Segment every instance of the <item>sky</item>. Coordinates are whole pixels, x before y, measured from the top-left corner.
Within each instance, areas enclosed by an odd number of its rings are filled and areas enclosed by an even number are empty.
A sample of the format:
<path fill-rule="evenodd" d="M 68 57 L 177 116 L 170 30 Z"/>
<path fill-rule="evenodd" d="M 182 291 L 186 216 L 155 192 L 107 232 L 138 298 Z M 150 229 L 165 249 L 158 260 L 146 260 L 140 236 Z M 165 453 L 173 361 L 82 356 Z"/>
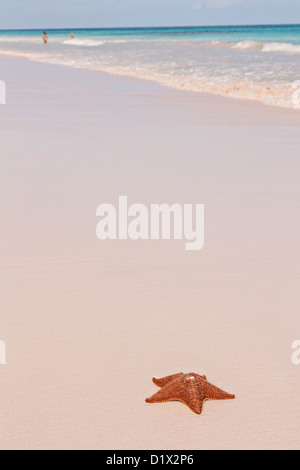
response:
<path fill-rule="evenodd" d="M 270 24 L 285 23 L 300 23 L 300 0 L 0 0 L 0 29 L 60 28 L 91 27 L 161 26 L 190 25 Z"/>

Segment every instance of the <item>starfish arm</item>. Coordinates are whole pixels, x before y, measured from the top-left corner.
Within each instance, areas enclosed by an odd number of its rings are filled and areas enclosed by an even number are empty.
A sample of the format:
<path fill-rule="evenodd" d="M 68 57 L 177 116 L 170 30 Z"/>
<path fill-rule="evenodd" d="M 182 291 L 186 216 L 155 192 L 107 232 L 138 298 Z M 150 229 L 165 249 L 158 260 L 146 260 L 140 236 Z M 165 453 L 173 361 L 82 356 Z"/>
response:
<path fill-rule="evenodd" d="M 179 377 L 179 380 L 174 380 L 168 384 L 151 397 L 145 400 L 148 403 L 153 403 L 173 401 L 179 401 L 187 405 L 193 412 L 197 414 L 201 414 L 204 400 L 204 397 L 194 383 L 189 383 L 188 387 Z"/>
<path fill-rule="evenodd" d="M 198 389 L 193 385 L 191 385 L 188 389 L 184 390 L 181 401 L 185 403 L 193 412 L 197 414 L 201 414 L 202 412 L 203 404 L 205 400 L 204 397 Z"/>
<path fill-rule="evenodd" d="M 224 400 L 235 399 L 235 395 L 230 394 L 207 382 L 207 383 L 203 385 L 203 392 L 205 399 L 214 400 Z"/>
<path fill-rule="evenodd" d="M 163 388 L 149 398 L 145 399 L 147 403 L 154 403 L 161 402 L 174 401 L 178 400 L 181 395 L 182 394 L 180 384 L 178 387 L 178 384 L 174 384 L 171 382 Z"/>
<path fill-rule="evenodd" d="M 153 380 L 154 384 L 160 387 L 164 387 L 165 386 L 176 379 L 184 375 L 182 374 L 184 373 L 177 373 L 179 374 L 175 374 L 161 378 L 157 378 L 155 377 L 151 380 Z"/>
<path fill-rule="evenodd" d="M 174 379 L 157 392 L 151 397 L 146 399 L 146 403 L 157 403 L 167 401 L 175 401 L 177 400 L 182 401 L 182 396 L 184 392 L 183 384 L 183 380 L 180 380 L 180 376 L 178 380 Z"/>

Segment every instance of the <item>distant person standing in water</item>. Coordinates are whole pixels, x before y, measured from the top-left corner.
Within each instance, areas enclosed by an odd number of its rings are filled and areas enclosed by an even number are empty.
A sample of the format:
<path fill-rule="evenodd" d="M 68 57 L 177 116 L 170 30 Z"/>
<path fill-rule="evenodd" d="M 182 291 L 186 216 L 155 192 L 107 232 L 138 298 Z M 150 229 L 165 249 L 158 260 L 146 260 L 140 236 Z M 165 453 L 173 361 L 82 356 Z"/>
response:
<path fill-rule="evenodd" d="M 44 44 L 47 44 L 48 42 L 48 37 L 46 32 L 43 32 L 43 40 Z"/>
<path fill-rule="evenodd" d="M 75 36 L 73 32 L 72 32 L 70 36 L 70 39 L 73 40 L 75 39 Z"/>

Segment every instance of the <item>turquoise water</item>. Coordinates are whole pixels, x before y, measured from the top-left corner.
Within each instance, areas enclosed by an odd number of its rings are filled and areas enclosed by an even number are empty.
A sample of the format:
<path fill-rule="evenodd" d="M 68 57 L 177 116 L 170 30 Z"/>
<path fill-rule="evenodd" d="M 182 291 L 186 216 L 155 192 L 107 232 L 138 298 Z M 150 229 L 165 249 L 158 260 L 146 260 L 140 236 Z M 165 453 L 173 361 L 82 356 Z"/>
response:
<path fill-rule="evenodd" d="M 70 40 L 71 30 L 47 30 L 49 41 L 46 47 L 42 41 L 42 31 L 0 31 L 0 53 L 18 55 L 34 60 L 80 68 L 98 70 L 156 81 L 166 86 L 197 92 L 213 93 L 234 98 L 258 100 L 271 105 L 300 108 L 300 25 L 274 26 L 187 27 L 161 28 L 95 29 L 73 30 L 76 39 Z"/>
<path fill-rule="evenodd" d="M 58 38 L 69 36 L 71 32 L 75 33 L 77 37 L 86 38 L 106 38 L 123 37 L 128 39 L 132 38 L 137 39 L 141 38 L 146 39 L 163 39 L 167 37 L 177 39 L 206 41 L 213 40 L 239 42 L 244 40 L 271 41 L 287 42 L 300 45 L 300 25 L 267 25 L 265 26 L 228 26 L 198 27 L 182 27 L 150 28 L 130 28 L 80 29 L 61 29 L 47 30 L 48 34 Z M 25 37 L 32 38 L 41 36 L 42 30 L 18 30 L 0 31 L 0 37 Z"/>

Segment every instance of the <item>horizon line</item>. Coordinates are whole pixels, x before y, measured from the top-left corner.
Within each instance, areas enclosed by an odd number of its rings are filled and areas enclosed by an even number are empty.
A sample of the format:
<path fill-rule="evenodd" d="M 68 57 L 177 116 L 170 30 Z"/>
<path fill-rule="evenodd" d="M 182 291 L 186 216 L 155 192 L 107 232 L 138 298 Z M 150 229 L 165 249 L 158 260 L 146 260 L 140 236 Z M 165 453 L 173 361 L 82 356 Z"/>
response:
<path fill-rule="evenodd" d="M 117 26 L 95 27 L 58 27 L 51 27 L 29 28 L 0 28 L 0 31 L 35 31 L 50 30 L 54 31 L 65 30 L 110 30 L 117 29 L 121 30 L 136 29 L 163 29 L 196 28 L 210 28 L 233 27 L 252 27 L 285 26 L 300 26 L 300 23 L 266 23 L 248 24 L 223 24 L 215 25 L 217 24 L 203 25 L 178 25 L 168 26 L 164 25 L 158 26 Z"/>

